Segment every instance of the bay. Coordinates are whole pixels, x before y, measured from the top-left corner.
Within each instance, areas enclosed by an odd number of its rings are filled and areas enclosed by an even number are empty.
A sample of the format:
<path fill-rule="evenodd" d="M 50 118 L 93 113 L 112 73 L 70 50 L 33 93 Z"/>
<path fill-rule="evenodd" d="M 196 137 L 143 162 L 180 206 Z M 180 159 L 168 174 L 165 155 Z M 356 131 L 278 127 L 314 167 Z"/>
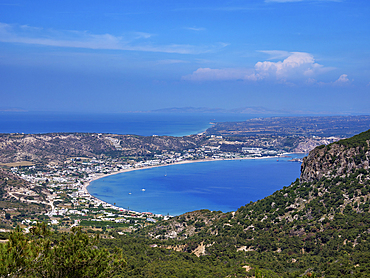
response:
<path fill-rule="evenodd" d="M 186 212 L 202 209 L 206 209 L 226 212 L 235 210 L 251 201 L 256 201 L 263 198 L 284 187 L 288 186 L 300 176 L 300 163 L 288 161 L 288 159 L 305 156 L 301 154 L 293 154 L 288 157 L 280 158 L 252 159 L 221 161 L 200 162 L 184 164 L 179 164 L 132 171 L 109 176 L 93 181 L 87 188 L 90 194 L 102 200 L 120 207 L 137 211 L 147 211 L 164 215 L 179 215 Z"/>
<path fill-rule="evenodd" d="M 109 203 L 139 211 L 150 211 L 154 213 L 177 215 L 185 212 L 204 208 L 212 210 L 231 211 L 251 201 L 263 198 L 289 184 L 299 177 L 300 165 L 295 162 L 288 162 L 286 158 L 279 158 L 279 164 L 273 159 L 201 162 L 189 164 L 175 165 L 135 171 L 119 175 L 112 176 L 95 181 L 88 187 L 89 193 Z M 256 117 L 259 115 L 220 113 L 216 114 L 208 113 L 121 113 L 101 114 L 42 112 L 0 112 L 0 133 L 26 133 L 30 134 L 60 132 L 116 133 L 121 134 L 133 134 L 145 136 L 156 135 L 183 136 L 202 132 L 211 126 L 211 122 L 234 121 L 241 121 Z"/>

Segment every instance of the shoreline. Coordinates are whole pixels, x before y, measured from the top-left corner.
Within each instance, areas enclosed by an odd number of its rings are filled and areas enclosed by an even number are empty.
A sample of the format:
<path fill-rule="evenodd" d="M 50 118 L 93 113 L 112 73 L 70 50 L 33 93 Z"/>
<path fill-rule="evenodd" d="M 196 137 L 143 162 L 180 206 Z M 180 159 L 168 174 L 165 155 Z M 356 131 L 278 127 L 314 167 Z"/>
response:
<path fill-rule="evenodd" d="M 129 172 L 133 171 L 149 169 L 168 166 L 175 165 L 179 165 L 192 163 L 211 162 L 223 161 L 244 160 L 263 159 L 274 158 L 278 158 L 293 154 L 294 153 L 284 153 L 283 155 L 277 156 L 252 157 L 247 157 L 231 159 L 209 159 L 189 160 L 181 161 L 169 164 L 164 164 L 152 166 L 144 166 L 139 168 L 135 168 L 125 169 L 115 172 L 107 174 L 98 174 L 94 176 L 91 177 L 91 180 L 89 180 L 82 185 L 82 190 L 84 193 L 97 200 L 101 203 L 104 203 L 109 205 L 113 207 L 115 207 L 114 205 L 100 199 L 89 193 L 88 189 L 87 189 L 91 182 L 95 181 L 102 178 L 115 175 Z M 140 213 L 144 213 L 142 212 L 134 211 L 132 210 L 128 210 L 131 212 Z"/>

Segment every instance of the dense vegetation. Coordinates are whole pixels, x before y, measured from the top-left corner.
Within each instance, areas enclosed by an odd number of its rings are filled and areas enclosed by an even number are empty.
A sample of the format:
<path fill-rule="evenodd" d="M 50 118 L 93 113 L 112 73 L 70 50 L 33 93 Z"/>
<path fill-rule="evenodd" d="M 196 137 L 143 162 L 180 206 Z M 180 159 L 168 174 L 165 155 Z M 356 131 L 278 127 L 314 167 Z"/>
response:
<path fill-rule="evenodd" d="M 246 273 L 240 273 L 231 269 L 234 265 L 235 269 L 247 265 L 254 268 L 246 274 L 252 276 L 255 269 L 259 268 L 269 272 L 272 277 L 296 277 L 303 274 L 315 275 L 319 277 L 366 277 L 370 272 L 370 179 L 368 146 L 370 137 L 370 130 L 355 137 L 313 150 L 302 169 L 328 173 L 317 178 L 297 180 L 290 185 L 259 201 L 245 205 L 233 213 L 228 213 L 217 216 L 213 213 L 205 211 L 195 217 L 181 216 L 159 223 L 154 227 L 149 227 L 138 232 L 141 236 L 162 239 L 161 246 L 182 246 L 181 251 L 191 253 L 202 245 L 206 247 L 202 255 L 217 265 L 229 266 L 230 273 L 237 277 L 245 277 Z M 193 235 L 188 233 L 192 225 L 194 229 L 198 225 Z M 315 166 L 310 165 L 311 159 L 315 159 Z M 207 223 L 206 218 L 214 220 Z"/>
<path fill-rule="evenodd" d="M 245 277 L 247 273 L 240 271 L 242 266 L 247 265 L 270 271 L 271 277 L 297 277 L 305 273 L 314 273 L 319 277 L 365 277 L 370 270 L 370 191 L 369 172 L 363 169 L 344 178 L 323 179 L 316 183 L 306 183 L 300 184 L 298 180 L 291 185 L 262 200 L 242 206 L 235 214 L 230 213 L 226 214 L 213 224 L 205 227 L 197 234 L 178 243 L 171 240 L 163 241 L 162 245 L 184 244 L 183 252 L 191 252 L 202 243 L 207 246 L 205 256 L 201 257 L 205 266 L 207 261 L 216 266 L 221 266 L 237 277 Z M 149 233 L 145 230 L 140 233 L 144 235 Z M 179 221 L 179 217 L 170 221 Z"/>
<path fill-rule="evenodd" d="M 361 133 L 354 136 L 350 138 L 341 140 L 337 142 L 337 144 L 342 145 L 348 148 L 355 147 L 364 148 L 368 149 L 368 141 L 370 138 L 370 130 L 368 130 L 366 131 Z"/>
<path fill-rule="evenodd" d="M 1 277 L 68 277 L 72 278 L 79 277 L 116 277 L 121 269 L 125 267 L 125 261 L 122 257 L 122 251 L 117 248 L 115 253 L 108 252 L 107 249 L 96 247 L 98 238 L 91 238 L 86 234 L 82 233 L 80 229 L 74 229 L 72 233 L 57 235 L 52 235 L 44 223 L 32 228 L 29 234 L 24 234 L 18 227 L 14 232 L 10 234 L 8 242 L 0 245 L 0 273 Z"/>

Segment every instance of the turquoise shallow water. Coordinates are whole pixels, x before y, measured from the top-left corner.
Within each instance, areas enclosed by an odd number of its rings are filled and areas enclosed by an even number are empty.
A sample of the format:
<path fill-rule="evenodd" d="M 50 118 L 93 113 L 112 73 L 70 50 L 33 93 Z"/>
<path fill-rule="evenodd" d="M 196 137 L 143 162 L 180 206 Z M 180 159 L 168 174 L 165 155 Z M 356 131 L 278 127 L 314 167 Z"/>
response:
<path fill-rule="evenodd" d="M 293 157 L 302 157 L 302 154 L 295 154 L 288 158 L 276 158 L 244 160 L 201 162 L 166 166 L 128 172 L 106 177 L 92 182 L 88 189 L 92 195 L 111 204 L 115 203 L 118 206 L 138 211 L 148 211 L 155 213 L 177 215 L 190 211 L 201 209 L 220 210 L 224 212 L 233 211 L 245 204 L 263 198 L 284 187 L 289 185 L 299 177 L 300 171 L 300 163 L 287 161 Z"/>

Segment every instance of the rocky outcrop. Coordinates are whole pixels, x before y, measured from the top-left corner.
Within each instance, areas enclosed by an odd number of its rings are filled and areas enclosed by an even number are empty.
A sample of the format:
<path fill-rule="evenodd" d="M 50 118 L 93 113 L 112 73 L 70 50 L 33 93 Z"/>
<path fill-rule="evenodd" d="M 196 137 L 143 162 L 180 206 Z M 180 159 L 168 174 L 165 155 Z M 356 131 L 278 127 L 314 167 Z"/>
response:
<path fill-rule="evenodd" d="M 293 149 L 293 152 L 298 153 L 307 153 L 312 150 L 316 147 L 322 145 L 327 145 L 329 144 L 337 141 L 341 139 L 340 138 L 334 137 L 325 138 L 317 137 L 313 138 L 311 137 L 309 138 L 300 138 L 298 145 Z"/>
<path fill-rule="evenodd" d="M 355 171 L 359 169 L 369 169 L 370 149 L 370 130 L 360 134 L 351 138 L 339 141 L 326 146 L 323 145 L 316 148 L 310 152 L 308 156 L 304 158 L 301 168 L 300 182 L 308 182 L 320 180 L 323 177 L 328 177 L 341 176 Z"/>
<path fill-rule="evenodd" d="M 87 157 L 92 157 L 98 154 L 114 150 L 114 147 L 102 138 L 94 134 L 80 134 L 76 133 L 66 134 L 60 134 L 56 133 L 54 134 L 4 134 L 0 135 L 0 162 L 4 163 L 24 161 L 30 161 L 38 163 L 47 163 L 51 161 L 62 162 L 66 160 L 66 158 L 78 156 Z"/>

